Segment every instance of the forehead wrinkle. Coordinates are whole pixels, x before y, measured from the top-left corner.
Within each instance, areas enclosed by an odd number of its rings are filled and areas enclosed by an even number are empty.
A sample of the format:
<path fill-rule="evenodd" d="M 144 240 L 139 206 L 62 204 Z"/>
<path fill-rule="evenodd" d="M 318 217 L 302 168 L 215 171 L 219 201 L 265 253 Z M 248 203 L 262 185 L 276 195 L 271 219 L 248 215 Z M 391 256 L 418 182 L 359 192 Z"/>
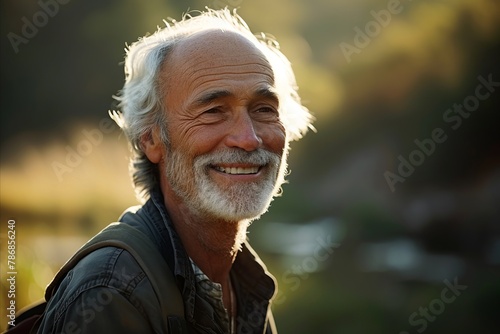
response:
<path fill-rule="evenodd" d="M 241 66 L 254 64 L 271 70 L 271 66 L 269 62 L 265 56 L 260 54 L 254 53 L 241 53 L 241 51 L 239 56 L 237 49 L 235 53 L 234 51 L 231 56 L 226 54 L 221 55 L 213 52 L 211 54 L 207 53 L 197 56 L 189 56 L 189 63 L 202 68 L 211 68 L 217 65 L 213 63 L 222 62 L 226 64 L 222 66 Z"/>
<path fill-rule="evenodd" d="M 245 47 L 232 49 L 226 49 L 227 45 L 222 45 L 220 49 L 215 50 L 204 47 L 194 47 L 194 50 L 189 51 L 176 49 L 171 57 L 169 62 L 171 68 L 175 69 L 174 72 L 177 72 L 177 76 L 184 79 L 188 79 L 193 75 L 200 71 L 208 71 L 228 67 L 240 67 L 255 66 L 259 68 L 263 73 L 268 72 L 274 76 L 274 71 L 266 56 L 259 50 L 249 50 Z"/>
<path fill-rule="evenodd" d="M 214 76 L 211 74 L 203 74 L 205 75 L 201 75 L 197 76 L 194 80 L 193 79 L 189 85 L 189 86 L 195 88 L 207 83 L 216 81 L 223 80 L 223 78 L 214 78 L 207 80 L 206 81 L 207 76 L 209 78 Z M 254 72 L 250 71 L 248 72 L 243 72 L 245 73 L 237 72 L 229 72 L 219 73 L 222 75 L 233 75 L 237 76 L 248 75 L 262 75 L 266 77 L 269 81 L 263 79 L 258 81 L 262 81 L 272 85 L 274 84 L 274 80 L 273 76 L 269 75 L 264 75 L 260 72 Z M 238 80 L 238 77 L 233 80 Z"/>
<path fill-rule="evenodd" d="M 262 64 L 257 63 L 253 62 L 241 64 L 227 64 L 215 66 L 212 66 L 208 68 L 187 67 L 183 72 L 180 77 L 185 76 L 184 80 L 185 79 L 197 81 L 196 80 L 205 76 L 216 75 L 221 75 L 232 74 L 236 75 L 255 74 L 267 76 L 271 79 L 271 82 L 274 82 L 274 74 L 270 68 Z M 241 68 L 241 71 L 235 71 L 231 68 Z M 253 66 L 258 67 L 258 71 L 252 68 Z M 205 74 L 200 74 L 200 72 L 208 72 Z M 198 76 L 198 77 L 193 78 L 193 76 Z"/>

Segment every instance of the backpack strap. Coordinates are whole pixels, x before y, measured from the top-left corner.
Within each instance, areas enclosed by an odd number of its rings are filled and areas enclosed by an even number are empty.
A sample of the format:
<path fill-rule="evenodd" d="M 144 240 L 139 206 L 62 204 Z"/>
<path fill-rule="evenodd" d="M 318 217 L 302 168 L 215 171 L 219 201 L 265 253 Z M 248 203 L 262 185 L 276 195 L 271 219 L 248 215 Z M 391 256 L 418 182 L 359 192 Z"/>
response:
<path fill-rule="evenodd" d="M 154 245 L 153 241 L 143 233 L 130 225 L 123 223 L 112 223 L 90 240 L 76 252 L 74 256 L 61 268 L 47 288 L 45 296 L 47 301 L 52 297 L 60 284 L 69 271 L 82 259 L 89 254 L 98 249 L 105 247 L 115 247 L 123 249 L 129 252 L 134 258 L 143 270 L 150 281 L 159 302 L 164 318 L 168 320 L 168 334 L 187 333 L 186 325 L 184 317 L 184 307 L 183 300 L 173 274 L 167 264 L 162 255 Z"/>

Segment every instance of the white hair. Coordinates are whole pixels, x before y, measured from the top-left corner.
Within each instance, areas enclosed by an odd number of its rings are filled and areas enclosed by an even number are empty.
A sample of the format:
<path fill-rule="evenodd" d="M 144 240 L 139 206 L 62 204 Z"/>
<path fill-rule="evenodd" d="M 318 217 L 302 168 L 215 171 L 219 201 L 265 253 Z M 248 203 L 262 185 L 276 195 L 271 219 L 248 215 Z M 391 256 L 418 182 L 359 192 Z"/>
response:
<path fill-rule="evenodd" d="M 216 29 L 238 33 L 246 38 L 256 46 L 265 56 L 271 65 L 275 78 L 275 82 L 280 104 L 280 119 L 286 130 L 288 140 L 299 140 L 312 125 L 313 118 L 306 107 L 302 105 L 298 92 L 294 74 L 289 61 L 279 50 L 279 45 L 274 38 L 263 33 L 254 35 L 243 20 L 236 12 L 227 9 L 217 10 L 208 9 L 195 16 L 186 13 L 180 22 L 173 20 L 169 22 L 165 21 L 167 27 L 157 30 L 154 34 L 140 38 L 126 49 L 125 64 L 125 84 L 119 95 L 115 97 L 119 102 L 118 106 L 121 111 L 111 111 L 110 116 L 124 131 L 132 147 L 131 170 L 134 185 L 139 198 L 148 197 L 150 190 L 158 184 L 158 167 L 149 161 L 141 147 L 141 137 L 150 135 L 153 128 L 158 127 L 163 141 L 168 143 L 168 136 L 166 132 L 167 112 L 162 103 L 161 83 L 159 77 L 162 65 L 178 42 L 198 32 Z"/>

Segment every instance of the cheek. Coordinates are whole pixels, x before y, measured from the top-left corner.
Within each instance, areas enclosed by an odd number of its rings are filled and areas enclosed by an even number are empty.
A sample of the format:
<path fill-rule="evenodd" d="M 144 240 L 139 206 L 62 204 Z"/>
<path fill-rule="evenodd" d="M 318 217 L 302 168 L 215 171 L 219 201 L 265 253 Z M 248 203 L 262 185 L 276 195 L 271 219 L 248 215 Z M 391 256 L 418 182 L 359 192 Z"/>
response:
<path fill-rule="evenodd" d="M 215 149 L 222 140 L 223 136 L 223 131 L 215 126 L 198 125 L 188 124 L 179 124 L 173 127 L 176 136 L 172 136 L 172 146 L 180 150 L 185 154 L 189 155 L 190 159 L 194 159 L 196 156 L 204 154 Z"/>
<path fill-rule="evenodd" d="M 270 125 L 264 128 L 261 133 L 261 137 L 264 145 L 264 148 L 272 152 L 277 154 L 282 155 L 284 149 L 286 145 L 287 138 L 286 137 L 286 132 L 284 128 L 281 124 L 277 124 L 272 126 Z"/>

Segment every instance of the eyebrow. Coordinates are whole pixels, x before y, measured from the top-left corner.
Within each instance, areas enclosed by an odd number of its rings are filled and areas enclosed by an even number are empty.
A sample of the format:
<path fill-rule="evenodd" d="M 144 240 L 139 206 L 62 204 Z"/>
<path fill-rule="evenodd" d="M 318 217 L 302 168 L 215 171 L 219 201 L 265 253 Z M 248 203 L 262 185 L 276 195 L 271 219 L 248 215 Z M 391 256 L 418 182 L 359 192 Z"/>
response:
<path fill-rule="evenodd" d="M 255 93 L 256 96 L 270 100 L 278 104 L 280 100 L 278 95 L 274 88 L 265 87 L 257 90 Z"/>
<path fill-rule="evenodd" d="M 217 90 L 215 91 L 211 91 L 204 94 L 195 100 L 193 104 L 200 106 L 209 104 L 218 99 L 234 95 L 230 91 L 226 90 Z M 256 97 L 264 98 L 272 101 L 278 104 L 279 100 L 278 94 L 272 89 L 268 87 L 264 87 L 256 90 L 253 95 Z"/>
<path fill-rule="evenodd" d="M 195 105 L 200 105 L 198 106 L 209 104 L 214 101 L 218 99 L 233 95 L 227 90 L 216 90 L 218 91 L 214 91 L 208 92 L 204 94 L 197 99 L 195 101 Z"/>

